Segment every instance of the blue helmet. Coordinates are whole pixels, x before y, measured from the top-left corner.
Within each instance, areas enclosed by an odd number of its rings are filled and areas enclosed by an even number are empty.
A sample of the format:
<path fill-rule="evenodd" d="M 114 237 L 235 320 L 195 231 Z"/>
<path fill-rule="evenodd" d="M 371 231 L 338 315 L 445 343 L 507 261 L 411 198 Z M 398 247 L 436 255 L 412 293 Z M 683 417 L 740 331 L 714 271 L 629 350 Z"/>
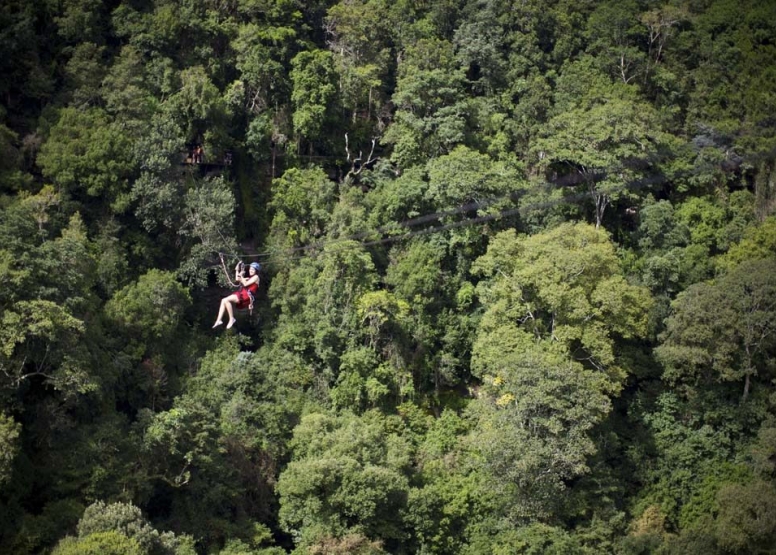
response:
<path fill-rule="evenodd" d="M 257 262 L 252 262 L 250 265 L 250 267 L 254 268 L 257 273 L 261 270 L 261 265 Z"/>

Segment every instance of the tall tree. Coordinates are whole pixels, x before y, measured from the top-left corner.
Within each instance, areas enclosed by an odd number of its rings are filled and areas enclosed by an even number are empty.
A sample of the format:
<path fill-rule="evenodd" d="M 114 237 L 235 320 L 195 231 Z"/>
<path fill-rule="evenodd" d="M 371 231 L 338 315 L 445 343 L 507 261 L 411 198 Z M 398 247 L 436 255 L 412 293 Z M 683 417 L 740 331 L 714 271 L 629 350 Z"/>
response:
<path fill-rule="evenodd" d="M 716 284 L 703 283 L 694 285 L 679 295 L 672 305 L 672 315 L 666 320 L 666 332 L 656 353 L 665 366 L 665 379 L 670 382 L 691 385 L 711 384 L 716 381 L 743 381 L 742 400 L 747 400 L 753 378 L 762 372 L 766 378 L 771 370 L 769 361 L 776 339 L 776 273 L 776 264 L 773 259 L 744 262 L 720 278 Z"/>

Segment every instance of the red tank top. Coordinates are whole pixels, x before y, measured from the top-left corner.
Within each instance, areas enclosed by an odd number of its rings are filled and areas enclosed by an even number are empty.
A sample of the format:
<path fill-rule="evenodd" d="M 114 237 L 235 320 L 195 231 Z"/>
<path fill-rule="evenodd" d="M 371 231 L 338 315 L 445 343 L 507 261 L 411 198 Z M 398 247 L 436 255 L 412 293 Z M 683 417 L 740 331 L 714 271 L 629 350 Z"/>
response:
<path fill-rule="evenodd" d="M 255 282 L 250 284 L 244 289 L 246 289 L 255 297 L 258 292 L 258 282 Z"/>

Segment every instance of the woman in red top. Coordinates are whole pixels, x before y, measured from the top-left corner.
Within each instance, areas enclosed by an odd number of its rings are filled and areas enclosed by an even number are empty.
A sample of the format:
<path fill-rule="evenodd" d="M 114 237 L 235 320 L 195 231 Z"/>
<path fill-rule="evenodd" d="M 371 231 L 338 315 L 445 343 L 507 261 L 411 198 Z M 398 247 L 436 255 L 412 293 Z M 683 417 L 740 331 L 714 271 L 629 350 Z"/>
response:
<path fill-rule="evenodd" d="M 243 277 L 239 272 L 240 264 L 235 268 L 235 281 L 243 286 L 237 292 L 222 299 L 217 319 L 212 328 L 215 328 L 223 324 L 222 319 L 225 311 L 229 314 L 229 321 L 226 328 L 230 329 L 236 321 L 233 314 L 234 306 L 238 309 L 248 308 L 251 304 L 252 298 L 258 293 L 260 264 L 254 262 L 249 265 L 249 277 Z"/>

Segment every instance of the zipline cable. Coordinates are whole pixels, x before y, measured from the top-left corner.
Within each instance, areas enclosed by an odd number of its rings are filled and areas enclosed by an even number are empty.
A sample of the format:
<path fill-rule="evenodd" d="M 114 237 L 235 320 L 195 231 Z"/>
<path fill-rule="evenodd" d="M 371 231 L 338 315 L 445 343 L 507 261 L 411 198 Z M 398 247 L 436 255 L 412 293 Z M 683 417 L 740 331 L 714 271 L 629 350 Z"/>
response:
<path fill-rule="evenodd" d="M 473 202 L 451 210 L 422 216 L 394 224 L 393 227 L 386 226 L 373 230 L 366 231 L 339 238 L 321 241 L 272 253 L 243 254 L 242 257 L 263 257 L 265 263 L 284 260 L 293 261 L 309 256 L 305 251 L 316 250 L 315 254 L 324 250 L 328 253 L 335 253 L 358 248 L 363 248 L 407 240 L 417 236 L 427 235 L 501 219 L 518 214 L 555 206 L 560 204 L 575 203 L 594 194 L 587 191 L 552 200 L 532 203 L 527 205 L 503 210 L 493 213 L 401 234 L 368 241 L 356 241 L 367 237 L 395 230 L 396 226 L 407 227 L 438 220 L 444 217 L 487 207 L 507 199 L 515 200 L 525 196 L 526 192 L 510 194 L 479 202 Z M 608 193 L 615 194 L 627 190 L 636 190 L 660 181 L 665 181 L 665 178 L 652 178 L 631 182 L 635 185 L 626 185 Z M 342 243 L 342 248 L 335 247 Z"/>
<path fill-rule="evenodd" d="M 359 241 L 370 236 L 394 232 L 398 228 L 408 228 L 475 210 L 480 210 L 504 201 L 518 202 L 529 193 L 526 189 L 481 201 L 473 201 L 452 209 L 420 216 L 374 229 L 336 238 L 271 252 L 253 253 L 230 253 L 218 252 L 219 256 L 229 254 L 238 258 L 255 258 L 264 259 L 264 263 L 283 260 L 295 261 L 305 257 L 308 250 L 335 252 L 349 249 L 381 245 L 406 240 L 414 237 L 436 233 L 495 220 L 522 213 L 555 206 L 561 204 L 574 203 L 585 198 L 594 196 L 593 190 L 566 196 L 559 199 L 533 203 L 524 206 L 502 210 L 494 214 L 490 214 L 415 231 L 368 241 Z M 602 170 L 570 174 L 552 182 L 546 182 L 534 185 L 535 190 L 555 189 L 561 186 L 594 182 L 611 173 Z M 650 185 L 668 182 L 668 177 L 660 175 L 628 182 L 606 194 L 611 195 L 626 191 L 635 191 Z M 760 160 L 764 160 L 776 154 L 776 148 L 770 151 L 751 156 L 748 162 L 753 164 Z M 339 243 L 345 244 L 343 249 L 331 249 Z M 615 172 L 623 170 L 622 166 L 614 169 Z M 692 175 L 691 171 L 686 171 L 684 176 Z M 225 245 L 226 240 L 218 229 Z"/>

